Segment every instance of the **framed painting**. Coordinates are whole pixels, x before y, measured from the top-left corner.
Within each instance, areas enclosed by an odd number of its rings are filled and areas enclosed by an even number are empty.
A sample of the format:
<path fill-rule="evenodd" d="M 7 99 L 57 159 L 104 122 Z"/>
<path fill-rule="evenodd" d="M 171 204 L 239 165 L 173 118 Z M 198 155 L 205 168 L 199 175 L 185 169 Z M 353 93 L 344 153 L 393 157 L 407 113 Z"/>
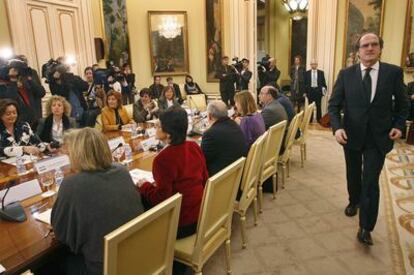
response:
<path fill-rule="evenodd" d="M 383 19 L 385 4 L 385 0 L 347 0 L 347 8 L 345 22 L 344 52 L 343 55 L 343 66 L 346 67 L 350 66 L 359 62 L 357 52 L 353 47 L 363 32 L 372 32 L 381 36 L 383 27 Z"/>
<path fill-rule="evenodd" d="M 107 42 L 108 52 L 108 59 L 113 65 L 121 67 L 125 63 L 130 63 L 130 52 L 128 30 L 126 8 L 126 0 L 103 0 L 103 8 L 105 31 L 106 38 Z"/>
<path fill-rule="evenodd" d="M 307 60 L 307 32 L 308 20 L 305 16 L 303 19 L 297 20 L 290 19 L 289 46 L 289 69 L 294 63 L 294 56 L 300 55 L 302 59 L 302 63 L 306 68 Z"/>
<path fill-rule="evenodd" d="M 223 43 L 224 39 L 223 32 L 223 4 L 222 0 L 205 0 L 206 5 L 205 9 L 206 13 L 206 60 L 207 66 L 206 70 L 207 74 L 207 82 L 216 82 L 220 81 L 216 77 L 216 71 L 220 68 L 221 64 L 221 59 L 223 55 L 223 51 L 224 47 Z"/>
<path fill-rule="evenodd" d="M 148 11 L 148 18 L 151 68 L 153 75 L 184 75 L 189 73 L 188 54 L 187 13 L 184 11 Z"/>
<path fill-rule="evenodd" d="M 406 22 L 405 26 L 403 47 L 402 58 L 401 66 L 407 71 L 410 72 L 414 72 L 414 33 L 413 35 L 414 28 L 414 24 L 413 20 L 414 12 L 413 0 L 409 0 L 407 5 Z"/>

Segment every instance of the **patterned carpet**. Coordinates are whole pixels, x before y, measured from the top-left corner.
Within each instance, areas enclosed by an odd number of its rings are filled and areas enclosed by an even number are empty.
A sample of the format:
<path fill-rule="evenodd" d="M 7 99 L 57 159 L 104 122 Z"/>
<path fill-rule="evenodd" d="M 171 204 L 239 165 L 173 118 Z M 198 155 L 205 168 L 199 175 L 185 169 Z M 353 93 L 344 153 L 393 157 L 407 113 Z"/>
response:
<path fill-rule="evenodd" d="M 395 274 L 414 274 L 414 147 L 403 143 L 397 143 L 393 151 L 388 154 L 385 164 L 385 168 L 383 172 L 383 185 L 384 195 L 386 202 L 386 209 L 392 246 L 392 252 Z"/>

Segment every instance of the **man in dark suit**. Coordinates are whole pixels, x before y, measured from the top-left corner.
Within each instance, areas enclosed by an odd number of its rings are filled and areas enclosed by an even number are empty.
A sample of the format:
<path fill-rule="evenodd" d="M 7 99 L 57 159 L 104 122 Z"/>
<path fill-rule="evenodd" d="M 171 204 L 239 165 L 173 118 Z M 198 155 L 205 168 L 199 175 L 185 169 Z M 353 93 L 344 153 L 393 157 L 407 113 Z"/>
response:
<path fill-rule="evenodd" d="M 304 78 L 306 96 L 308 97 L 309 103 L 315 102 L 317 110 L 317 121 L 319 122 L 322 116 L 321 105 L 321 100 L 327 87 L 326 85 L 324 73 L 322 70 L 317 70 L 318 63 L 314 58 L 311 62 L 311 70 L 306 71 Z"/>
<path fill-rule="evenodd" d="M 228 107 L 230 106 L 234 106 L 234 102 L 235 86 L 234 86 L 236 79 L 236 73 L 234 68 L 228 65 L 229 63 L 229 59 L 226 55 L 222 59 L 222 63 L 221 67 L 217 70 L 216 75 L 216 79 L 217 77 L 220 81 L 219 88 L 222 100 Z"/>
<path fill-rule="evenodd" d="M 304 81 L 305 67 L 301 64 L 302 60 L 301 56 L 297 55 L 294 59 L 294 63 L 291 68 L 290 72 L 291 84 L 291 98 L 292 102 L 296 105 L 297 109 L 297 112 L 300 112 L 301 106 L 303 105 L 304 101 Z"/>
<path fill-rule="evenodd" d="M 382 39 L 373 33 L 367 33 L 362 35 L 355 45 L 359 55 L 361 63 L 349 67 L 340 71 L 335 84 L 328 108 L 332 127 L 336 139 L 344 148 L 346 164 L 347 182 L 349 197 L 349 203 L 345 210 L 346 216 L 353 216 L 357 214 L 357 208 L 360 207 L 359 220 L 359 227 L 357 238 L 361 243 L 369 245 L 373 244 L 370 232 L 374 229 L 377 219 L 379 203 L 379 176 L 385 160 L 385 155 L 393 148 L 393 141 L 401 137 L 408 111 L 408 100 L 404 88 L 402 68 L 379 61 L 383 45 Z M 342 123 L 341 119 L 341 109 L 344 115 Z"/>
<path fill-rule="evenodd" d="M 159 98 L 162 94 L 164 87 L 161 83 L 161 77 L 159 76 L 154 76 L 154 83 L 149 86 L 150 91 L 150 95 L 152 99 L 159 99 Z"/>
<path fill-rule="evenodd" d="M 263 106 L 261 114 L 263 118 L 265 125 L 266 131 L 270 127 L 284 120 L 288 120 L 288 117 L 284 107 L 277 101 L 278 91 L 275 87 L 271 86 L 265 86 L 260 90 L 259 98 L 260 102 Z"/>
<path fill-rule="evenodd" d="M 270 58 L 268 61 L 269 66 L 268 70 L 264 72 L 264 78 L 263 83 L 261 83 L 263 86 L 270 85 L 274 87 L 279 88 L 279 86 L 277 83 L 281 73 L 278 69 L 276 63 L 277 65 L 277 62 L 275 58 Z"/>
<path fill-rule="evenodd" d="M 184 100 L 183 100 L 180 89 L 179 85 L 175 83 L 174 82 L 172 77 L 167 77 L 167 85 L 172 87 L 173 88 L 175 97 L 180 105 L 182 104 Z"/>
<path fill-rule="evenodd" d="M 408 120 L 413 121 L 414 119 L 414 80 L 413 82 L 409 82 L 407 86 L 407 91 L 410 103 L 410 110 L 408 118 Z"/>
<path fill-rule="evenodd" d="M 242 67 L 243 65 L 241 72 L 238 72 L 236 69 L 237 77 L 237 90 L 241 91 L 245 90 L 249 90 L 248 89 L 249 82 L 252 76 L 252 72 L 248 69 L 249 64 L 249 60 L 245 58 L 243 58 L 242 61 Z"/>
<path fill-rule="evenodd" d="M 207 111 L 209 123 L 211 126 L 203 135 L 201 147 L 205 157 L 208 171 L 210 177 L 212 176 L 239 158 L 247 155 L 247 144 L 242 131 L 238 124 L 227 116 L 227 106 L 221 101 L 212 101 L 207 107 Z"/>

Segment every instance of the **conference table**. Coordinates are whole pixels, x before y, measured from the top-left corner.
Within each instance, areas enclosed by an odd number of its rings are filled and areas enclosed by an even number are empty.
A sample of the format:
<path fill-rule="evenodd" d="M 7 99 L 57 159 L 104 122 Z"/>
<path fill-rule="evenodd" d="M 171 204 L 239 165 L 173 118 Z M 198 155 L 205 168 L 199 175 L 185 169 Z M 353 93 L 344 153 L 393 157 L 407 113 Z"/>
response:
<path fill-rule="evenodd" d="M 27 221 L 20 223 L 0 220 L 0 264 L 6 268 L 5 274 L 15 274 L 39 265 L 59 250 L 63 246 L 50 234 L 50 225 L 39 221 L 34 218 L 33 213 L 37 212 L 41 212 L 52 207 L 57 195 L 47 198 L 42 197 L 40 194 L 21 202 L 27 215 Z M 131 133 L 120 131 L 111 132 L 105 133 L 108 139 L 116 138 L 122 136 L 126 142 L 130 144 L 133 151 L 132 160 L 126 165 L 129 170 L 137 168 L 145 170 L 151 170 L 153 160 L 158 152 L 148 151 L 145 152 L 138 148 L 137 144 L 144 139 L 142 136 L 131 138 Z M 0 162 L 0 190 L 4 189 L 10 181 L 15 181 L 16 185 L 39 177 L 30 164 L 27 165 L 28 173 L 20 177 L 16 172 L 16 166 Z M 70 171 L 65 171 L 65 174 L 70 174 Z"/>

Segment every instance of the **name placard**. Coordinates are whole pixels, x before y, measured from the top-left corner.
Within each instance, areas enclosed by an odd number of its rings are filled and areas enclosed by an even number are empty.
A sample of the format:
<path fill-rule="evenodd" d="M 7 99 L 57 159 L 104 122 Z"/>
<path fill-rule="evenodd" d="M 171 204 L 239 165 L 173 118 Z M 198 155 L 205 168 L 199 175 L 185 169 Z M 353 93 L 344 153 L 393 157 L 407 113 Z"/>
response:
<path fill-rule="evenodd" d="M 155 137 L 156 133 L 156 129 L 154 128 L 147 128 L 146 130 L 146 134 L 148 135 L 148 137 L 152 138 L 150 137 Z"/>
<path fill-rule="evenodd" d="M 35 180 L 28 181 L 15 186 L 11 187 L 7 195 L 4 200 L 5 205 L 18 201 L 21 201 L 39 194 L 42 193 L 39 182 L 37 179 L 33 179 Z M 6 191 L 7 190 L 1 190 L 0 193 L 0 197 L 3 197 Z"/>
<path fill-rule="evenodd" d="M 141 143 L 140 143 L 142 147 L 142 148 L 144 151 L 148 151 L 150 148 L 155 146 L 158 145 L 159 141 L 154 137 L 150 137 L 152 138 L 149 138 L 145 140 L 141 141 Z"/>
<path fill-rule="evenodd" d="M 66 166 L 70 166 L 70 161 L 68 155 L 62 155 L 54 157 L 53 157 L 46 159 L 40 161 L 35 164 L 35 168 L 39 174 L 59 169 Z"/>
<path fill-rule="evenodd" d="M 123 144 L 124 145 L 126 143 L 123 137 L 122 136 L 108 140 L 108 144 L 111 151 L 115 149 L 119 144 Z"/>

